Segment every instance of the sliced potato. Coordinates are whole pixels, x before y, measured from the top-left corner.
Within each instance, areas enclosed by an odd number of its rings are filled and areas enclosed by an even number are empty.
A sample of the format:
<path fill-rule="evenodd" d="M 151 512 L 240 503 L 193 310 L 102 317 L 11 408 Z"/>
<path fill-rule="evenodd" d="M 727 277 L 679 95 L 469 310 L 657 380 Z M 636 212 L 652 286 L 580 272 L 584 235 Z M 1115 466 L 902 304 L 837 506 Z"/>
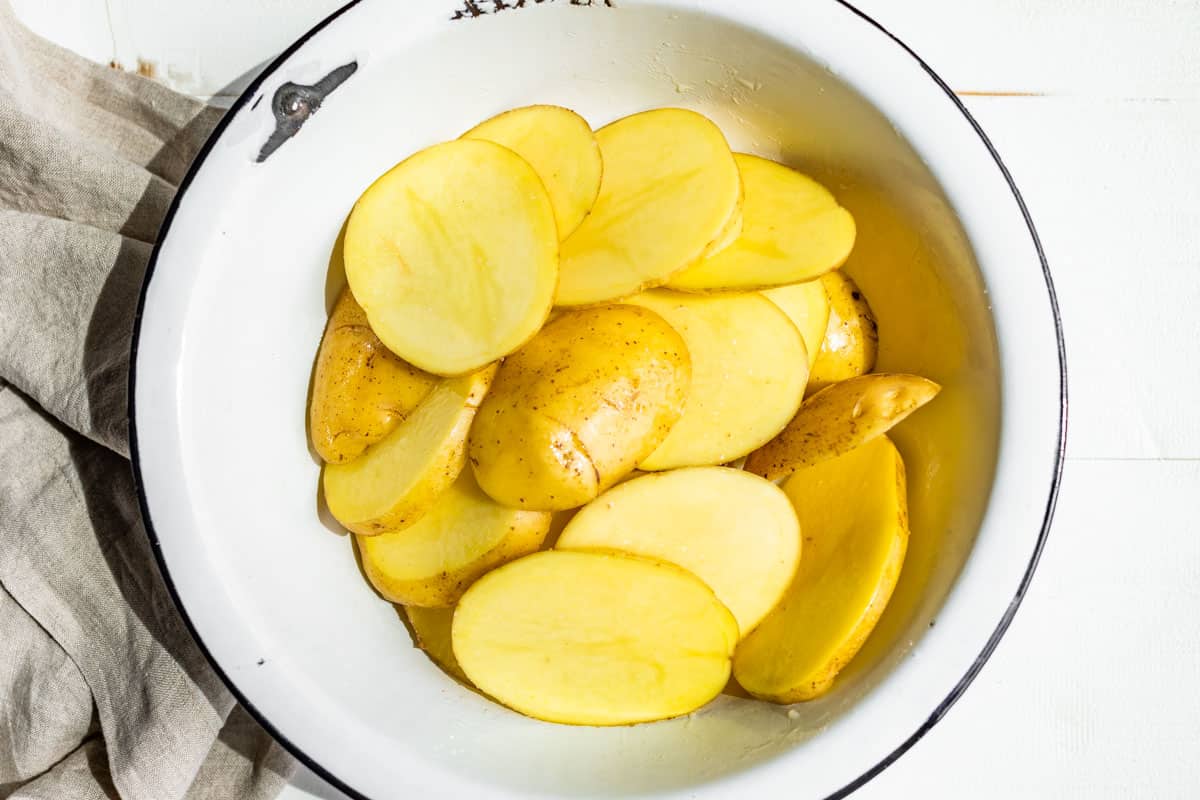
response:
<path fill-rule="evenodd" d="M 567 526 L 556 544 L 556 549 L 617 551 L 676 564 L 702 579 L 733 614 L 744 637 L 778 602 L 794 576 L 800 555 L 800 530 L 796 515 L 786 495 L 772 483 L 745 472 L 723 467 L 698 467 L 639 477 L 613 488 L 582 509 Z"/>
<path fill-rule="evenodd" d="M 839 457 L 796 472 L 782 487 L 796 508 L 804 538 L 804 553 L 796 577 L 779 606 L 740 644 L 735 657 L 734 674 L 739 684 L 756 697 L 784 704 L 812 699 L 829 690 L 837 673 L 855 656 L 880 617 L 898 580 L 908 541 L 905 471 L 900 455 L 885 435 Z"/>
<path fill-rule="evenodd" d="M 553 209 L 543 183 L 529 163 L 507 148 L 485 140 L 461 139 L 428 148 L 408 158 L 375 181 L 357 202 L 347 224 L 344 253 L 348 282 L 380 340 L 398 356 L 424 370 L 443 375 L 459 375 L 475 370 L 515 350 L 536 332 L 550 312 L 558 273 L 558 238 Z"/>
<path fill-rule="evenodd" d="M 548 551 L 521 558 L 487 574 L 466 591 L 455 612 L 452 629 L 453 650 L 464 672 L 479 689 L 516 711 L 546 721 L 586 725 L 622 725 L 675 717 L 697 709 L 719 694 L 729 678 L 731 655 L 739 637 L 735 619 L 700 579 L 675 566 L 616 554 Z"/>
<path fill-rule="evenodd" d="M 477 409 L 495 373 L 494 365 L 466 376 L 441 380 L 403 423 L 361 457 L 349 463 L 326 465 L 323 476 L 325 499 L 330 511 L 339 522 L 354 533 L 371 535 L 400 530 L 420 519 L 434 504 L 440 495 L 455 482 L 465 463 L 466 438 Z"/>
<path fill-rule="evenodd" d="M 760 292 L 782 310 L 799 330 L 805 343 L 810 371 L 814 366 L 827 331 L 830 312 L 828 299 L 821 281 L 816 280 L 765 290 Z"/>
<path fill-rule="evenodd" d="M 462 138 L 488 140 L 509 148 L 528 162 L 543 181 L 554 210 L 559 238 L 564 239 L 576 229 L 592 208 L 599 192 L 602 173 L 602 159 L 595 135 L 586 120 L 569 109 L 548 105 L 535 105 L 507 111 L 482 123 L 466 133 Z"/>
<path fill-rule="evenodd" d="M 735 158 L 745 191 L 743 232 L 731 246 L 692 265 L 671 277 L 667 284 L 671 288 L 690 291 L 730 289 L 747 290 L 811 280 L 839 267 L 845 262 L 854 244 L 856 233 L 854 219 L 847 210 L 840 207 L 831 193 L 811 178 L 778 163 L 751 155 L 737 154 Z"/>
<path fill-rule="evenodd" d="M 708 258 L 728 248 L 742 233 L 744 222 L 741 194 L 739 200 L 719 234 L 705 249 L 700 259 Z"/>
<path fill-rule="evenodd" d="M 660 447 L 638 465 L 644 470 L 657 471 L 679 467 L 729 463 L 749 453 L 775 436 L 793 416 L 801 403 L 808 372 L 807 357 L 801 335 L 784 313 L 758 293 L 699 295 L 659 290 L 641 294 L 626 301 L 656 311 L 682 335 L 692 359 L 692 379 L 683 414 Z"/>
<path fill-rule="evenodd" d="M 446 607 L 453 605 L 470 584 L 491 569 L 539 549 L 550 528 L 551 513 L 523 511 L 500 506 L 479 489 L 470 470 L 464 469 L 454 484 L 441 494 L 430 510 L 414 523 L 397 532 L 357 538 L 364 572 L 377 591 L 389 601 L 409 606 Z"/>
<path fill-rule="evenodd" d="M 315 365 L 309 419 L 313 446 L 322 459 L 330 463 L 343 463 L 358 457 L 367 447 L 383 438 L 403 420 L 429 392 L 437 379 L 398 358 L 387 349 L 369 327 L 366 316 L 347 288 L 335 304 L 322 340 Z"/>
<path fill-rule="evenodd" d="M 741 196 L 741 183 L 736 164 L 720 129 L 701 114 L 681 109 L 660 109 L 641 113 L 613 122 L 596 132 L 604 167 L 600 192 L 589 216 L 562 245 L 560 279 L 555 304 L 570 306 L 587 305 L 623 297 L 665 282 L 671 275 L 697 260 L 711 243 L 720 238 Z"/>
<path fill-rule="evenodd" d="M 467 684 L 471 683 L 458 663 L 453 652 L 451 637 L 451 630 L 454 608 L 437 608 L 405 607 L 404 612 L 415 634 L 417 646 L 440 668 L 456 679 Z"/>
<path fill-rule="evenodd" d="M 689 352 L 677 332 L 654 312 L 622 304 L 564 312 L 501 366 L 495 384 L 480 410 L 471 435 L 470 458 L 481 488 L 499 502 L 518 509 L 563 510 L 584 504 L 625 475 L 661 443 L 682 412 L 690 376 Z"/>
<path fill-rule="evenodd" d="M 744 468 L 769 480 L 777 480 L 797 470 L 843 454 L 882 435 L 937 395 L 941 386 L 922 377 L 904 374 L 868 374 L 833 384 L 806 399 L 796 416 L 779 435 L 749 456 Z"/>
<path fill-rule="evenodd" d="M 808 393 L 812 394 L 831 384 L 870 372 L 874 368 L 878 347 L 878 327 L 868 302 L 853 280 L 839 270 L 820 278 L 829 302 L 829 317 L 825 336 L 809 377 Z"/>

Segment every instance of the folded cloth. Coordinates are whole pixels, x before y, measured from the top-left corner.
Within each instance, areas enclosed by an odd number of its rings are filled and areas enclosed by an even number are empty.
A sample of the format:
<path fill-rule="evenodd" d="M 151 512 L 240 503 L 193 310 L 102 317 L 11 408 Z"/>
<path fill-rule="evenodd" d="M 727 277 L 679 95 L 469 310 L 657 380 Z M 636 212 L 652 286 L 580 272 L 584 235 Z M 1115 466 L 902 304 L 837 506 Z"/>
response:
<path fill-rule="evenodd" d="M 135 496 L 128 456 L 126 394 L 130 336 L 137 297 L 154 238 L 179 180 L 221 113 L 151 81 L 94 64 L 34 36 L 16 21 L 6 0 L 0 0 L 0 797 L 63 799 L 119 797 L 134 800 L 269 798 L 282 790 L 294 763 L 237 704 L 211 669 L 179 618 L 152 557 Z"/>

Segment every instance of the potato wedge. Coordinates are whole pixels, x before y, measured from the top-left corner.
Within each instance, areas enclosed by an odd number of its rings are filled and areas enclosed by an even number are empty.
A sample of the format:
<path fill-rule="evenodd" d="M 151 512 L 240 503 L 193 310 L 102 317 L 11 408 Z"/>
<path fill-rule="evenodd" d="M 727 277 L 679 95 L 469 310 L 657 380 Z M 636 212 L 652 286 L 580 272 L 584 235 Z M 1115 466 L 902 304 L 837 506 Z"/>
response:
<path fill-rule="evenodd" d="M 471 683 L 454 656 L 451 639 L 451 630 L 454 608 L 446 608 L 404 607 L 404 612 L 416 638 L 416 645 L 440 668 L 454 678 L 465 684 Z"/>
<path fill-rule="evenodd" d="M 816 698 L 829 689 L 839 671 L 852 659 L 869 635 L 892 594 L 904 560 L 909 535 L 904 465 L 898 452 L 885 435 L 839 457 L 796 472 L 782 487 L 796 508 L 804 538 L 804 553 L 797 576 L 780 603 L 738 647 L 733 670 L 738 683 L 755 697 L 781 703 L 791 703 Z"/>
<path fill-rule="evenodd" d="M 697 467 L 641 476 L 607 491 L 582 509 L 568 524 L 555 546 L 559 550 L 615 551 L 676 564 L 702 579 L 736 618 L 742 637 L 749 633 L 778 602 L 793 579 L 800 556 L 800 529 L 795 513 L 786 495 L 775 484 L 739 470 L 723 467 Z"/>
<path fill-rule="evenodd" d="M 682 335 L 692 359 L 692 379 L 683 414 L 659 448 L 640 463 L 639 469 L 656 471 L 686 466 L 725 464 L 740 458 L 770 440 L 785 426 L 800 406 L 808 373 L 807 356 L 800 333 L 783 312 L 759 293 L 700 295 L 657 290 L 636 296 L 626 301 L 656 311 Z"/>
<path fill-rule="evenodd" d="M 436 378 L 404 362 L 387 349 L 369 327 L 366 316 L 347 288 L 335 304 L 322 339 L 315 366 L 309 415 L 310 433 L 315 451 L 328 463 L 343 463 L 358 457 L 366 448 L 385 437 L 418 405 L 436 382 Z"/>
<path fill-rule="evenodd" d="M 820 278 L 829 302 L 829 320 L 823 341 L 810 375 L 807 393 L 812 394 L 831 384 L 870 372 L 874 368 L 878 347 L 878 327 L 868 302 L 853 280 L 839 270 Z"/>
<path fill-rule="evenodd" d="M 805 343 L 810 371 L 814 366 L 826 333 L 830 313 L 828 299 L 821 281 L 815 280 L 766 290 L 760 292 L 782 310 L 799 330 Z"/>
<path fill-rule="evenodd" d="M 528 344 L 504 362 L 473 426 L 469 453 L 480 487 L 498 502 L 518 509 L 561 510 L 582 505 L 619 480 L 658 446 L 681 415 L 690 377 L 690 360 L 686 346 L 675 330 L 653 311 L 620 304 L 565 312 L 549 324 Z"/>
<path fill-rule="evenodd" d="M 935 397 L 942 387 L 920 376 L 903 374 L 868 374 L 830 385 L 805 400 L 798 413 L 779 435 L 748 457 L 744 470 L 773 481 L 804 468 L 841 455 L 882 435 Z"/>
<path fill-rule="evenodd" d="M 510 708 L 539 720 L 582 725 L 624 725 L 673 717 L 692 712 L 716 696 L 726 684 L 738 632 L 734 618 L 702 581 L 676 566 L 616 554 L 546 551 L 510 563 L 481 578 L 465 593 L 455 612 L 452 628 L 453 650 L 463 670 L 476 687 Z"/>
<path fill-rule="evenodd" d="M 494 364 L 467 376 L 441 380 L 403 423 L 361 457 L 349 463 L 326 465 L 323 475 L 324 498 L 333 516 L 350 531 L 365 536 L 400 530 L 420 519 L 455 481 L 465 465 L 467 435 L 479 405 L 496 371 Z"/>
<path fill-rule="evenodd" d="M 678 290 L 697 291 L 730 289 L 748 290 L 812 280 L 843 265 L 852 249 L 856 234 L 854 219 L 846 209 L 840 207 L 831 193 L 814 180 L 781 164 L 752 155 L 736 154 L 735 159 L 741 175 L 745 193 L 743 232 L 731 246 L 680 271 L 668 280 L 667 286 Z"/>
<path fill-rule="evenodd" d="M 485 140 L 462 139 L 430 147 L 408 158 L 375 181 L 358 200 L 347 224 L 344 253 L 348 283 L 381 341 L 398 356 L 424 370 L 441 375 L 461 375 L 477 369 L 515 350 L 538 330 L 550 312 L 558 273 L 558 237 L 554 213 L 546 189 L 532 166 L 508 148 Z"/>
<path fill-rule="evenodd" d="M 697 260 L 711 243 L 720 238 L 741 196 L 741 183 L 736 164 L 720 129 L 704 116 L 684 109 L 660 109 L 632 115 L 601 128 L 596 134 L 605 167 L 600 192 L 589 216 L 562 244 L 560 278 L 555 304 L 565 306 L 589 305 L 623 297 L 665 282 L 671 275 Z"/>
<path fill-rule="evenodd" d="M 438 497 L 432 508 L 413 524 L 397 532 L 358 537 L 357 542 L 364 572 L 377 591 L 389 601 L 407 606 L 446 607 L 453 605 L 471 583 L 493 568 L 539 549 L 550 528 L 551 513 L 523 511 L 500 506 L 478 488 L 471 470 L 464 469 L 453 484 Z"/>
<path fill-rule="evenodd" d="M 509 148 L 528 162 L 543 181 L 554 209 L 559 239 L 564 239 L 577 228 L 590 211 L 598 195 L 603 171 L 600 150 L 593 132 L 587 121 L 569 109 L 548 105 L 534 105 L 507 111 L 484 122 L 464 134 L 462 138 L 488 140 Z"/>

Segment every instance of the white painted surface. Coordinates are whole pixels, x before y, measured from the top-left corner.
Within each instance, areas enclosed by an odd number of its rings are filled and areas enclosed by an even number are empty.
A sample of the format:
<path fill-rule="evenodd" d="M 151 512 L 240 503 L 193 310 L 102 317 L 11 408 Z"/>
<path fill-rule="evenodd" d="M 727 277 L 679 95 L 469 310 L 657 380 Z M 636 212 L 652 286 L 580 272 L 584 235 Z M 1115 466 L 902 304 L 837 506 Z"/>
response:
<path fill-rule="evenodd" d="M 1193 796 L 1200 783 L 1200 697 L 1193 683 L 1200 670 L 1200 538 L 1193 518 L 1200 501 L 1200 432 L 1192 402 L 1200 382 L 1200 223 L 1200 4 L 1187 0 L 1128 3 L 1121 0 L 909 0 L 860 0 L 858 5 L 907 42 L 959 92 L 1029 92 L 1040 96 L 966 96 L 965 100 L 1006 160 L 1035 217 L 1056 279 L 1067 335 L 1072 397 L 1069 457 L 1056 525 L 1031 591 L 1004 641 L 972 687 L 938 726 L 856 797 L 1102 798 Z M 12 0 L 15 8 L 35 29 L 98 61 L 153 62 L 168 83 L 202 97 L 217 95 L 337 5 L 340 0 L 211 0 L 169 6 L 153 0 Z M 285 798 L 340 796 L 314 777 L 301 773 Z"/>

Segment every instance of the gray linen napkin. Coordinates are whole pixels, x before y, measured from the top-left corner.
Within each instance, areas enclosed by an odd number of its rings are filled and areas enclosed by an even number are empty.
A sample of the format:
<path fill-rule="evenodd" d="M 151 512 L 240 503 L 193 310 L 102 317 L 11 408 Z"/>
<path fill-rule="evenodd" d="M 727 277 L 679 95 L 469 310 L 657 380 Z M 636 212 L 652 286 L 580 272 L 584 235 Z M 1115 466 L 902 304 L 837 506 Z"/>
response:
<path fill-rule="evenodd" d="M 270 798 L 282 790 L 294 763 L 238 705 L 209 667 L 179 618 L 152 559 L 133 489 L 127 444 L 126 385 L 132 316 L 151 246 L 176 186 L 221 113 L 142 78 L 101 67 L 34 36 L 16 21 L 6 1 L 0 0 L 0 798 L 118 798 L 141 800 Z"/>

